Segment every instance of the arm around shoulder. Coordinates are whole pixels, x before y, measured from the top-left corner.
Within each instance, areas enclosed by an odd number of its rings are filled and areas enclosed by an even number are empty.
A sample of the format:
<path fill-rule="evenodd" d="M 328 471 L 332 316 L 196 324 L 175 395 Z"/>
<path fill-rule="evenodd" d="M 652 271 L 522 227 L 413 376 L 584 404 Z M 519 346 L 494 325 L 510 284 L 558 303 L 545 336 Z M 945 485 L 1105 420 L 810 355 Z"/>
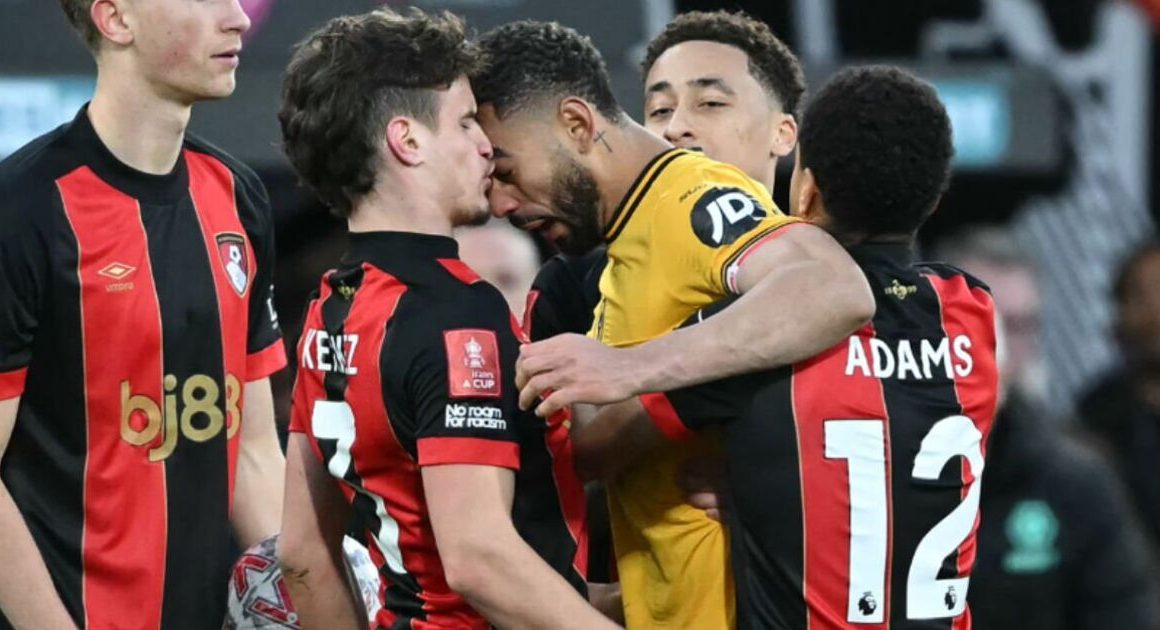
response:
<path fill-rule="evenodd" d="M 702 323 L 679 330 L 632 349 L 635 364 L 642 369 L 642 391 L 665 391 L 733 375 L 790 365 L 824 351 L 872 319 L 876 304 L 865 275 L 845 250 L 827 233 L 811 224 L 797 223 L 780 230 L 776 237 L 761 241 L 740 257 L 732 284 L 741 297 L 733 304 Z"/>

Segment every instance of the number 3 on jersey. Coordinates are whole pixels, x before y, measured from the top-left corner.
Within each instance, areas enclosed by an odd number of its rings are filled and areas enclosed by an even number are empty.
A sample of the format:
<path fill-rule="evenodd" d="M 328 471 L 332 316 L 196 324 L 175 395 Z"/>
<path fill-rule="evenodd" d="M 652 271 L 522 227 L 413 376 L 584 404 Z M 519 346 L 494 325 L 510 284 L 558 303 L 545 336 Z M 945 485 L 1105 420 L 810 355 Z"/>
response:
<path fill-rule="evenodd" d="M 854 623 L 883 623 L 885 606 L 866 606 L 867 597 L 884 602 L 889 531 L 885 426 L 882 420 L 829 420 L 824 425 L 826 458 L 848 460 L 850 507 L 850 545 L 848 607 L 847 620 Z M 978 515 L 984 461 L 981 448 L 982 435 L 969 418 L 958 415 L 945 418 L 934 424 L 923 440 L 911 473 L 914 479 L 937 480 L 945 464 L 956 456 L 963 456 L 969 464 L 972 479 L 963 501 L 924 536 L 917 546 L 908 570 L 906 611 L 908 619 L 930 619 L 956 617 L 965 610 L 969 578 L 937 579 L 942 562 L 963 543 L 970 534 Z"/>
<path fill-rule="evenodd" d="M 406 574 L 399 545 L 399 525 L 387 510 L 382 498 L 377 494 L 369 493 L 358 483 L 350 483 L 347 478 L 352 462 L 351 450 L 356 438 L 356 424 L 353 410 L 347 402 L 319 400 L 314 403 L 311 422 L 311 429 L 314 437 L 320 440 L 336 440 L 334 453 L 326 463 L 327 469 L 336 479 L 346 483 L 355 491 L 373 502 L 379 523 L 374 540 L 391 570 L 400 575 Z"/>

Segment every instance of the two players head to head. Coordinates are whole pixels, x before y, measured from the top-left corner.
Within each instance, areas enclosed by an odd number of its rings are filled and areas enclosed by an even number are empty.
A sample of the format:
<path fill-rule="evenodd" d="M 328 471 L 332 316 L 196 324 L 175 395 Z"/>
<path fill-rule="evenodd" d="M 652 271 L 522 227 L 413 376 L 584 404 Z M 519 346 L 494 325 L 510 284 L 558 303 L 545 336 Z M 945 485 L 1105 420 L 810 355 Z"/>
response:
<path fill-rule="evenodd" d="M 538 230 L 568 253 L 582 253 L 599 243 L 602 230 L 599 204 L 612 205 L 606 189 L 624 175 L 623 151 L 614 151 L 608 141 L 621 132 L 617 140 L 631 144 L 636 127 L 616 103 L 602 57 L 587 38 L 556 24 L 517 22 L 491 31 L 480 41 L 489 65 L 472 79 L 481 107 L 481 122 L 496 146 L 497 174 L 491 197 L 493 211 L 526 229 Z M 778 158 L 792 153 L 797 133 L 795 114 L 806 86 L 799 63 L 786 46 L 762 23 L 739 14 L 692 12 L 676 18 L 649 46 L 642 68 L 646 95 L 645 128 L 677 146 L 700 149 L 710 157 L 736 166 L 771 188 Z"/>
<path fill-rule="evenodd" d="M 475 101 L 467 77 L 478 68 L 478 51 L 467 38 L 463 20 L 449 14 L 431 15 L 416 11 L 403 15 L 382 10 L 332 20 L 299 45 L 286 72 L 279 115 L 287 157 L 303 181 L 339 216 L 347 218 L 353 231 L 389 229 L 448 234 L 452 226 L 478 224 L 489 219 L 487 192 L 490 185 L 492 148 L 476 121 Z"/>
<path fill-rule="evenodd" d="M 791 190 L 790 211 L 829 230 L 845 244 L 877 239 L 909 240 L 936 206 L 947 185 L 953 152 L 949 117 L 931 86 L 900 70 L 887 67 L 864 67 L 841 71 L 811 100 L 799 131 L 792 115 L 805 88 L 797 62 L 775 37 L 744 18 L 717 13 L 678 19 L 650 46 L 647 60 L 648 123 L 670 140 L 715 149 L 717 159 L 728 159 L 753 171 L 771 172 L 773 160 L 799 146 Z M 556 24 L 517 22 L 491 31 L 480 40 L 487 67 L 473 78 L 483 126 L 496 146 L 496 185 L 491 194 L 494 211 L 536 230 L 551 222 L 552 238 L 567 248 L 581 251 L 599 242 L 600 216 L 596 205 L 604 180 L 615 177 L 615 153 L 592 150 L 601 142 L 602 129 L 629 124 L 612 96 L 604 64 L 589 39 Z M 711 57 L 718 63 L 701 63 Z"/>
<path fill-rule="evenodd" d="M 224 98 L 233 93 L 243 34 L 250 28 L 250 21 L 237 0 L 216 0 L 209 2 L 190 2 L 183 0 L 59 0 L 66 17 L 97 59 L 100 75 L 99 82 L 115 84 L 125 89 L 128 97 L 161 99 L 188 105 L 200 100 Z"/>
<path fill-rule="evenodd" d="M 362 202 L 406 198 L 409 203 L 392 205 L 413 224 L 429 209 L 412 207 L 415 199 L 446 210 L 451 226 L 486 221 L 491 146 L 475 122 L 475 98 L 480 102 L 479 118 L 496 148 L 492 210 L 526 228 L 541 230 L 569 250 L 584 251 L 601 241 L 600 190 L 605 180 L 637 175 L 615 172 L 616 156 L 605 143 L 603 131 L 632 124 L 613 96 L 605 64 L 589 39 L 561 25 L 523 21 L 502 26 L 482 36 L 478 50 L 466 39 L 462 22 L 455 17 L 377 12 L 333 20 L 300 45 L 287 72 L 280 115 L 286 151 L 302 178 L 337 213 L 351 218 L 354 229 L 374 227 L 355 212 Z M 673 23 L 649 48 L 646 83 L 649 117 L 672 140 L 717 152 L 752 171 L 763 171 L 798 142 L 798 158 L 791 187 L 790 211 L 821 225 L 848 244 L 869 239 L 911 237 L 934 208 L 946 186 L 953 152 L 949 120 L 932 87 L 899 70 L 881 67 L 849 69 L 838 74 L 811 101 L 799 132 L 793 116 L 805 86 L 795 59 L 775 37 L 744 18 L 717 13 L 693 15 Z M 730 140 L 731 133 L 751 144 L 746 148 Z M 700 65 L 710 55 L 722 63 L 709 66 Z"/>

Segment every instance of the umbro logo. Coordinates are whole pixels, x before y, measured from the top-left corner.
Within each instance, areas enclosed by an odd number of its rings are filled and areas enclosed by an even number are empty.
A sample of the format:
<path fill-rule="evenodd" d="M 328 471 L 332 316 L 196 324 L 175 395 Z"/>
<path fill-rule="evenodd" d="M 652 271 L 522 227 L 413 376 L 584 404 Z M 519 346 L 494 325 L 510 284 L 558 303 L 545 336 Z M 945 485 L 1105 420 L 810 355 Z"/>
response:
<path fill-rule="evenodd" d="M 129 291 L 134 288 L 134 283 L 127 279 L 138 269 L 134 266 L 119 262 L 114 262 L 97 271 L 97 274 L 114 281 L 105 286 L 106 292 L 120 292 Z"/>
<path fill-rule="evenodd" d="M 97 272 L 100 275 L 115 280 L 121 280 L 127 277 L 137 269 L 130 265 L 118 262 L 113 262 Z"/>

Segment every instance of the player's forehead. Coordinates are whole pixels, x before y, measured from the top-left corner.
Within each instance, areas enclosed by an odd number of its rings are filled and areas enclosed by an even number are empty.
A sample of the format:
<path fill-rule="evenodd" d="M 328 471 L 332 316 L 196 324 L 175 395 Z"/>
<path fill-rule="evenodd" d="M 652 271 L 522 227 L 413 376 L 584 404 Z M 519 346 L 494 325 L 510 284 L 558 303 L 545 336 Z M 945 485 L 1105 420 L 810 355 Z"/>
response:
<path fill-rule="evenodd" d="M 492 143 L 495 159 L 526 159 L 537 154 L 536 148 L 541 144 L 542 140 L 537 140 L 535 132 L 539 131 L 529 115 L 524 115 L 519 112 L 513 113 L 503 118 L 499 117 L 493 104 L 485 102 L 478 107 L 477 119 L 481 127 Z"/>
<path fill-rule="evenodd" d="M 645 80 L 646 96 L 661 93 L 679 94 L 694 90 L 715 89 L 735 92 L 756 91 L 763 89 L 750 71 L 749 56 L 742 50 L 732 45 L 706 40 L 690 40 L 674 45 L 663 52 L 651 66 Z"/>
<path fill-rule="evenodd" d="M 441 116 L 457 118 L 461 116 L 466 112 L 474 114 L 476 110 L 476 102 L 468 80 L 465 76 L 460 76 L 445 90 L 437 90 L 439 100 Z"/>

